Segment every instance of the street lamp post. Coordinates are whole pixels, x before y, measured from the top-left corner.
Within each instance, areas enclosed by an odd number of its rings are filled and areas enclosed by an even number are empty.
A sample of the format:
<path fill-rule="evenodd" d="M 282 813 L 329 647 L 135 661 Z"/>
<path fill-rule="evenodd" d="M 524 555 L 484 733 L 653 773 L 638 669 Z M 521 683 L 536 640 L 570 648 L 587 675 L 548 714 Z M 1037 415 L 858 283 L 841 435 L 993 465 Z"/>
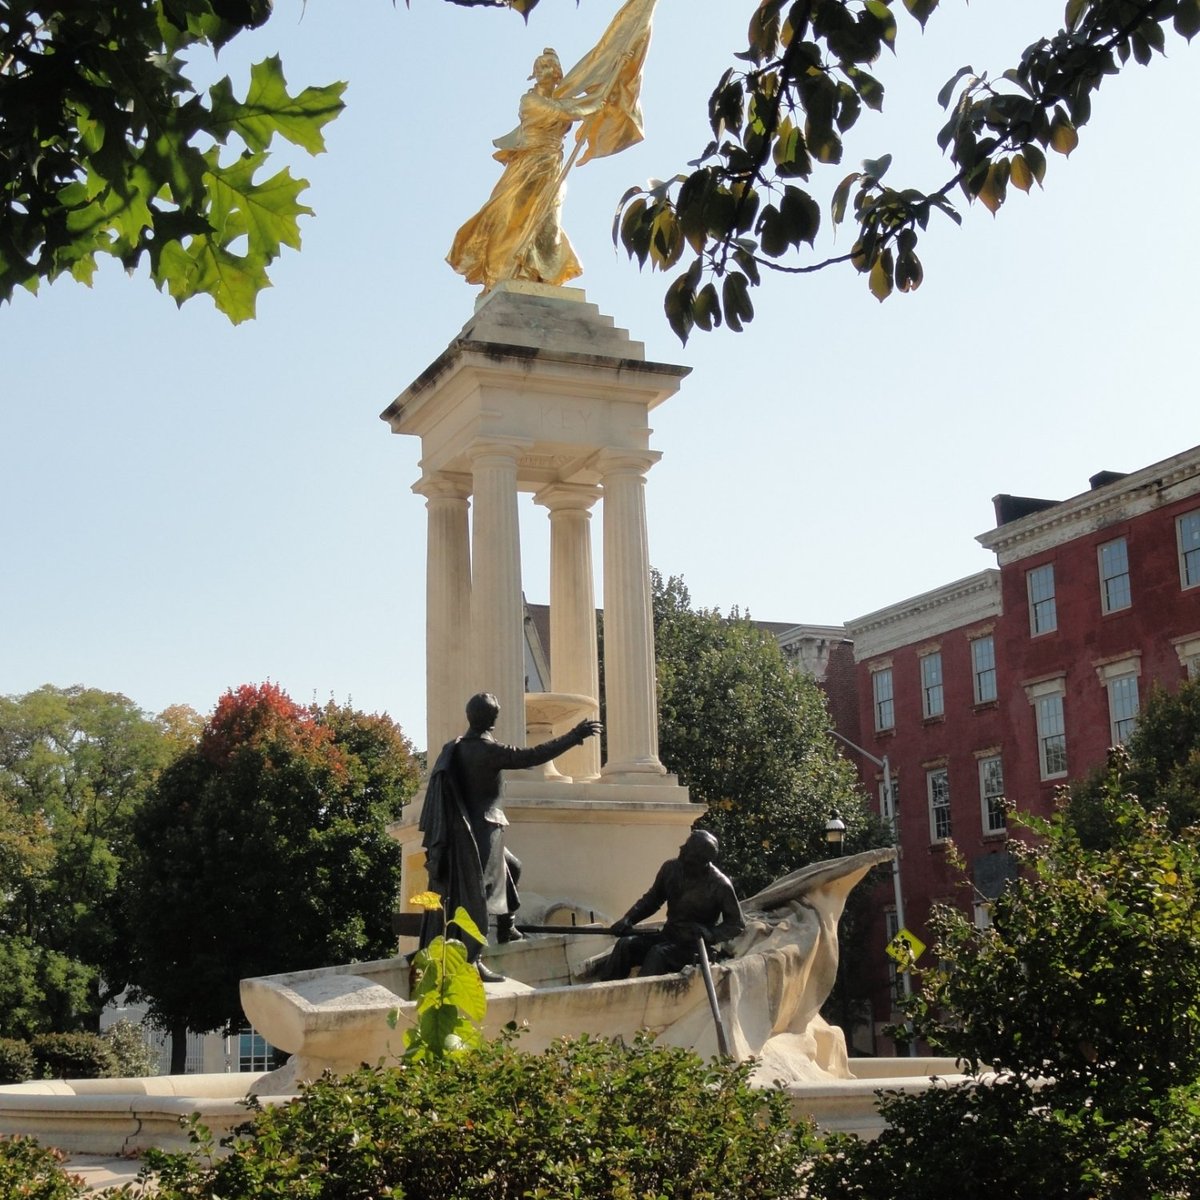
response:
<path fill-rule="evenodd" d="M 830 730 L 833 736 L 869 761 L 881 768 L 883 773 L 884 803 L 890 815 L 892 838 L 895 854 L 892 861 L 892 875 L 898 930 L 906 929 L 900 869 L 900 859 L 901 849 L 898 816 L 893 797 L 889 759 L 886 753 L 881 759 L 834 730 Z M 902 988 L 906 999 L 912 995 L 911 973 L 901 969 Z M 911 1057 L 916 1055 L 915 1040 L 909 1038 L 908 1052 Z M 911 1030 L 911 1022 L 905 1021 L 906 1026 Z"/>

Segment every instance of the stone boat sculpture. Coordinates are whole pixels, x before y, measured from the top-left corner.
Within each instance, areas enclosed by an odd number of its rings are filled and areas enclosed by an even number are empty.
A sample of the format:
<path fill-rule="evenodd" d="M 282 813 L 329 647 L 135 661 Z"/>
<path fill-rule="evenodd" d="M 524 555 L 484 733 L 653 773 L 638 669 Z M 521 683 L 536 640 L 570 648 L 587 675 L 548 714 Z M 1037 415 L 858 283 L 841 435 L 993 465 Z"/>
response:
<path fill-rule="evenodd" d="M 756 1073 L 764 1083 L 802 1084 L 852 1079 L 842 1030 L 825 1023 L 819 1013 L 834 984 L 839 956 L 837 925 L 850 890 L 875 866 L 892 859 L 890 847 L 817 863 L 793 872 L 742 902 L 747 928 L 731 947 L 733 956 L 712 966 L 718 1004 L 734 1058 L 759 1058 Z M 577 1034 L 631 1039 L 639 1029 L 651 1030 L 663 1043 L 688 1047 L 706 1058 L 717 1053 L 718 1043 L 712 1010 L 700 970 L 592 984 L 585 980 L 605 939 L 564 928 L 563 933 L 533 937 L 487 950 L 488 965 L 508 976 L 504 982 L 486 985 L 488 1007 L 484 1031 L 493 1036 L 511 1022 L 524 1030 L 520 1045 L 534 1053 L 559 1036 Z M 284 1067 L 258 1081 L 256 1092 L 279 1096 L 327 1070 L 339 1073 L 400 1055 L 409 1002 L 410 970 L 406 957 L 244 980 L 240 991 L 246 1016 L 269 1042 L 292 1055 Z M 387 1017 L 395 1009 L 399 1018 L 393 1029 Z"/>

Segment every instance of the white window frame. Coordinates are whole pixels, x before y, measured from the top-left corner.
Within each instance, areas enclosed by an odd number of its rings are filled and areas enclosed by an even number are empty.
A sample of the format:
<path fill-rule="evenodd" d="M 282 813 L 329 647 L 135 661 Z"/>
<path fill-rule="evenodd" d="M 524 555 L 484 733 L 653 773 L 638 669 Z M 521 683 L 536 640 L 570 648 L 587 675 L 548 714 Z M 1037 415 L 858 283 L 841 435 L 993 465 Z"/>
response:
<path fill-rule="evenodd" d="M 983 704 L 997 700 L 998 694 L 994 640 L 993 635 L 988 634 L 971 640 L 971 650 L 974 698 L 976 704 Z M 981 663 L 980 658 L 984 646 L 987 646 L 987 660 Z M 991 692 L 985 690 L 985 679 Z"/>
<path fill-rule="evenodd" d="M 1027 696 L 1034 709 L 1040 774 L 1042 780 L 1060 779 L 1068 774 L 1068 766 L 1064 700 L 1066 688 L 1065 674 L 1024 685 Z"/>
<path fill-rule="evenodd" d="M 976 929 L 982 932 L 990 928 L 993 924 L 992 915 L 993 900 L 974 900 L 973 905 L 973 922 Z"/>
<path fill-rule="evenodd" d="M 923 716 L 927 719 L 944 715 L 945 709 L 944 686 L 941 653 L 939 649 L 920 656 Z"/>
<path fill-rule="evenodd" d="M 1121 611 L 1132 606 L 1127 539 L 1123 536 L 1097 546 L 1097 557 L 1100 585 L 1101 610 L 1105 614 Z"/>
<path fill-rule="evenodd" d="M 889 954 L 885 954 L 888 965 L 892 1008 L 896 1007 L 904 996 L 904 987 L 897 962 Z M 885 946 L 890 946 L 900 930 L 898 915 L 894 907 L 889 907 L 884 909 L 885 923 Z"/>
<path fill-rule="evenodd" d="M 1200 586 L 1200 508 L 1176 517 L 1176 527 L 1181 587 L 1185 590 Z"/>
<path fill-rule="evenodd" d="M 872 670 L 872 689 L 874 721 L 874 727 L 877 733 L 895 728 L 894 680 L 891 665 Z M 886 696 L 881 685 L 886 678 Z M 886 724 L 883 719 L 886 712 Z"/>
<path fill-rule="evenodd" d="M 1096 664 L 1097 676 L 1102 686 L 1106 689 L 1110 723 L 1110 746 L 1123 745 L 1133 731 L 1140 708 L 1138 679 L 1141 665 L 1140 652 Z"/>
<path fill-rule="evenodd" d="M 1006 829 L 1006 815 L 1004 806 L 1005 794 L 1002 757 L 998 754 L 991 754 L 980 758 L 978 764 L 982 831 L 985 836 L 1005 833 Z M 993 766 L 998 775 L 998 791 L 996 787 L 997 779 L 993 778 Z"/>
<path fill-rule="evenodd" d="M 1054 563 L 1047 563 L 1026 571 L 1026 578 L 1029 608 L 1029 614 L 1031 637 L 1057 631 L 1056 587 Z M 1043 585 L 1043 581 L 1048 581 L 1048 591 Z"/>
<path fill-rule="evenodd" d="M 930 839 L 932 843 L 941 843 L 949 840 L 952 836 L 952 824 L 948 767 L 927 768 L 926 774 L 929 815 Z"/>
<path fill-rule="evenodd" d="M 1200 633 L 1172 639 L 1172 643 L 1177 653 L 1181 666 L 1185 669 L 1186 677 L 1190 680 L 1200 679 Z"/>
<path fill-rule="evenodd" d="M 898 815 L 899 801 L 899 780 L 896 775 L 891 774 L 891 799 L 889 803 L 884 783 L 881 778 L 879 785 L 879 806 L 881 818 L 886 824 L 891 833 L 894 844 L 898 846 L 900 841 L 900 831 Z"/>
<path fill-rule="evenodd" d="M 879 798 L 881 819 L 895 826 L 899 800 L 899 781 L 896 775 L 891 775 L 891 793 L 890 802 L 883 780 L 879 784 Z"/>

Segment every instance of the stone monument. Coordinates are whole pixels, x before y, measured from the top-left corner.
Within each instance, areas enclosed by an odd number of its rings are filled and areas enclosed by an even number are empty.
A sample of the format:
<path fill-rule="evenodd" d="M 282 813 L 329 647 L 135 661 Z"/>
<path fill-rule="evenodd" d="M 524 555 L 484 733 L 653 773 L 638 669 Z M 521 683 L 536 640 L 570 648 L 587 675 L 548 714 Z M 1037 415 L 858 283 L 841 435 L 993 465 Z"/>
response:
<path fill-rule="evenodd" d="M 676 849 L 700 811 L 658 758 L 655 665 L 645 495 L 645 475 L 661 455 L 650 444 L 649 413 L 676 391 L 688 368 L 647 361 L 644 348 L 567 282 L 581 270 L 558 220 L 564 179 L 572 164 L 621 150 L 642 138 L 638 96 L 655 0 L 626 0 L 596 46 L 565 75 L 552 49 L 534 62 L 534 86 L 520 99 L 518 128 L 495 142 L 504 171 L 483 208 L 460 229 L 447 260 L 470 281 L 486 285 L 472 316 L 442 354 L 381 414 L 393 432 L 421 438 L 420 479 L 413 485 L 427 505 L 427 741 L 430 757 L 462 728 L 464 697 L 490 691 L 501 703 L 497 740 L 516 746 L 546 740 L 599 713 L 599 669 L 590 523 L 594 507 L 602 513 L 606 762 L 595 740 L 540 768 L 508 773 L 502 797 L 510 825 L 508 842 L 525 865 L 523 918 L 535 920 L 593 913 L 616 916 L 635 898 L 630 892 Z M 518 509 L 520 492 L 548 511 L 550 550 L 550 691 L 526 694 L 522 570 Z M 417 827 L 420 799 L 392 832 L 404 848 L 402 900 L 426 887 Z M 576 121 L 575 149 L 564 166 L 562 141 Z"/>

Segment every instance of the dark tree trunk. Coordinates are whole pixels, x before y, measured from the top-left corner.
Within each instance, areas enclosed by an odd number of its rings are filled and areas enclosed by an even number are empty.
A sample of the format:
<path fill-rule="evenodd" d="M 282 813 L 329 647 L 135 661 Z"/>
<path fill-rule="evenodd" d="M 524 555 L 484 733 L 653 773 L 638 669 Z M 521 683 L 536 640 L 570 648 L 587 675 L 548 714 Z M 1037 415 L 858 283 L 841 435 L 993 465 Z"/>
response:
<path fill-rule="evenodd" d="M 187 1050 L 187 1027 L 184 1021 L 174 1021 L 171 1026 L 170 1032 L 171 1040 L 171 1052 L 170 1075 L 181 1075 L 185 1073 Z"/>

